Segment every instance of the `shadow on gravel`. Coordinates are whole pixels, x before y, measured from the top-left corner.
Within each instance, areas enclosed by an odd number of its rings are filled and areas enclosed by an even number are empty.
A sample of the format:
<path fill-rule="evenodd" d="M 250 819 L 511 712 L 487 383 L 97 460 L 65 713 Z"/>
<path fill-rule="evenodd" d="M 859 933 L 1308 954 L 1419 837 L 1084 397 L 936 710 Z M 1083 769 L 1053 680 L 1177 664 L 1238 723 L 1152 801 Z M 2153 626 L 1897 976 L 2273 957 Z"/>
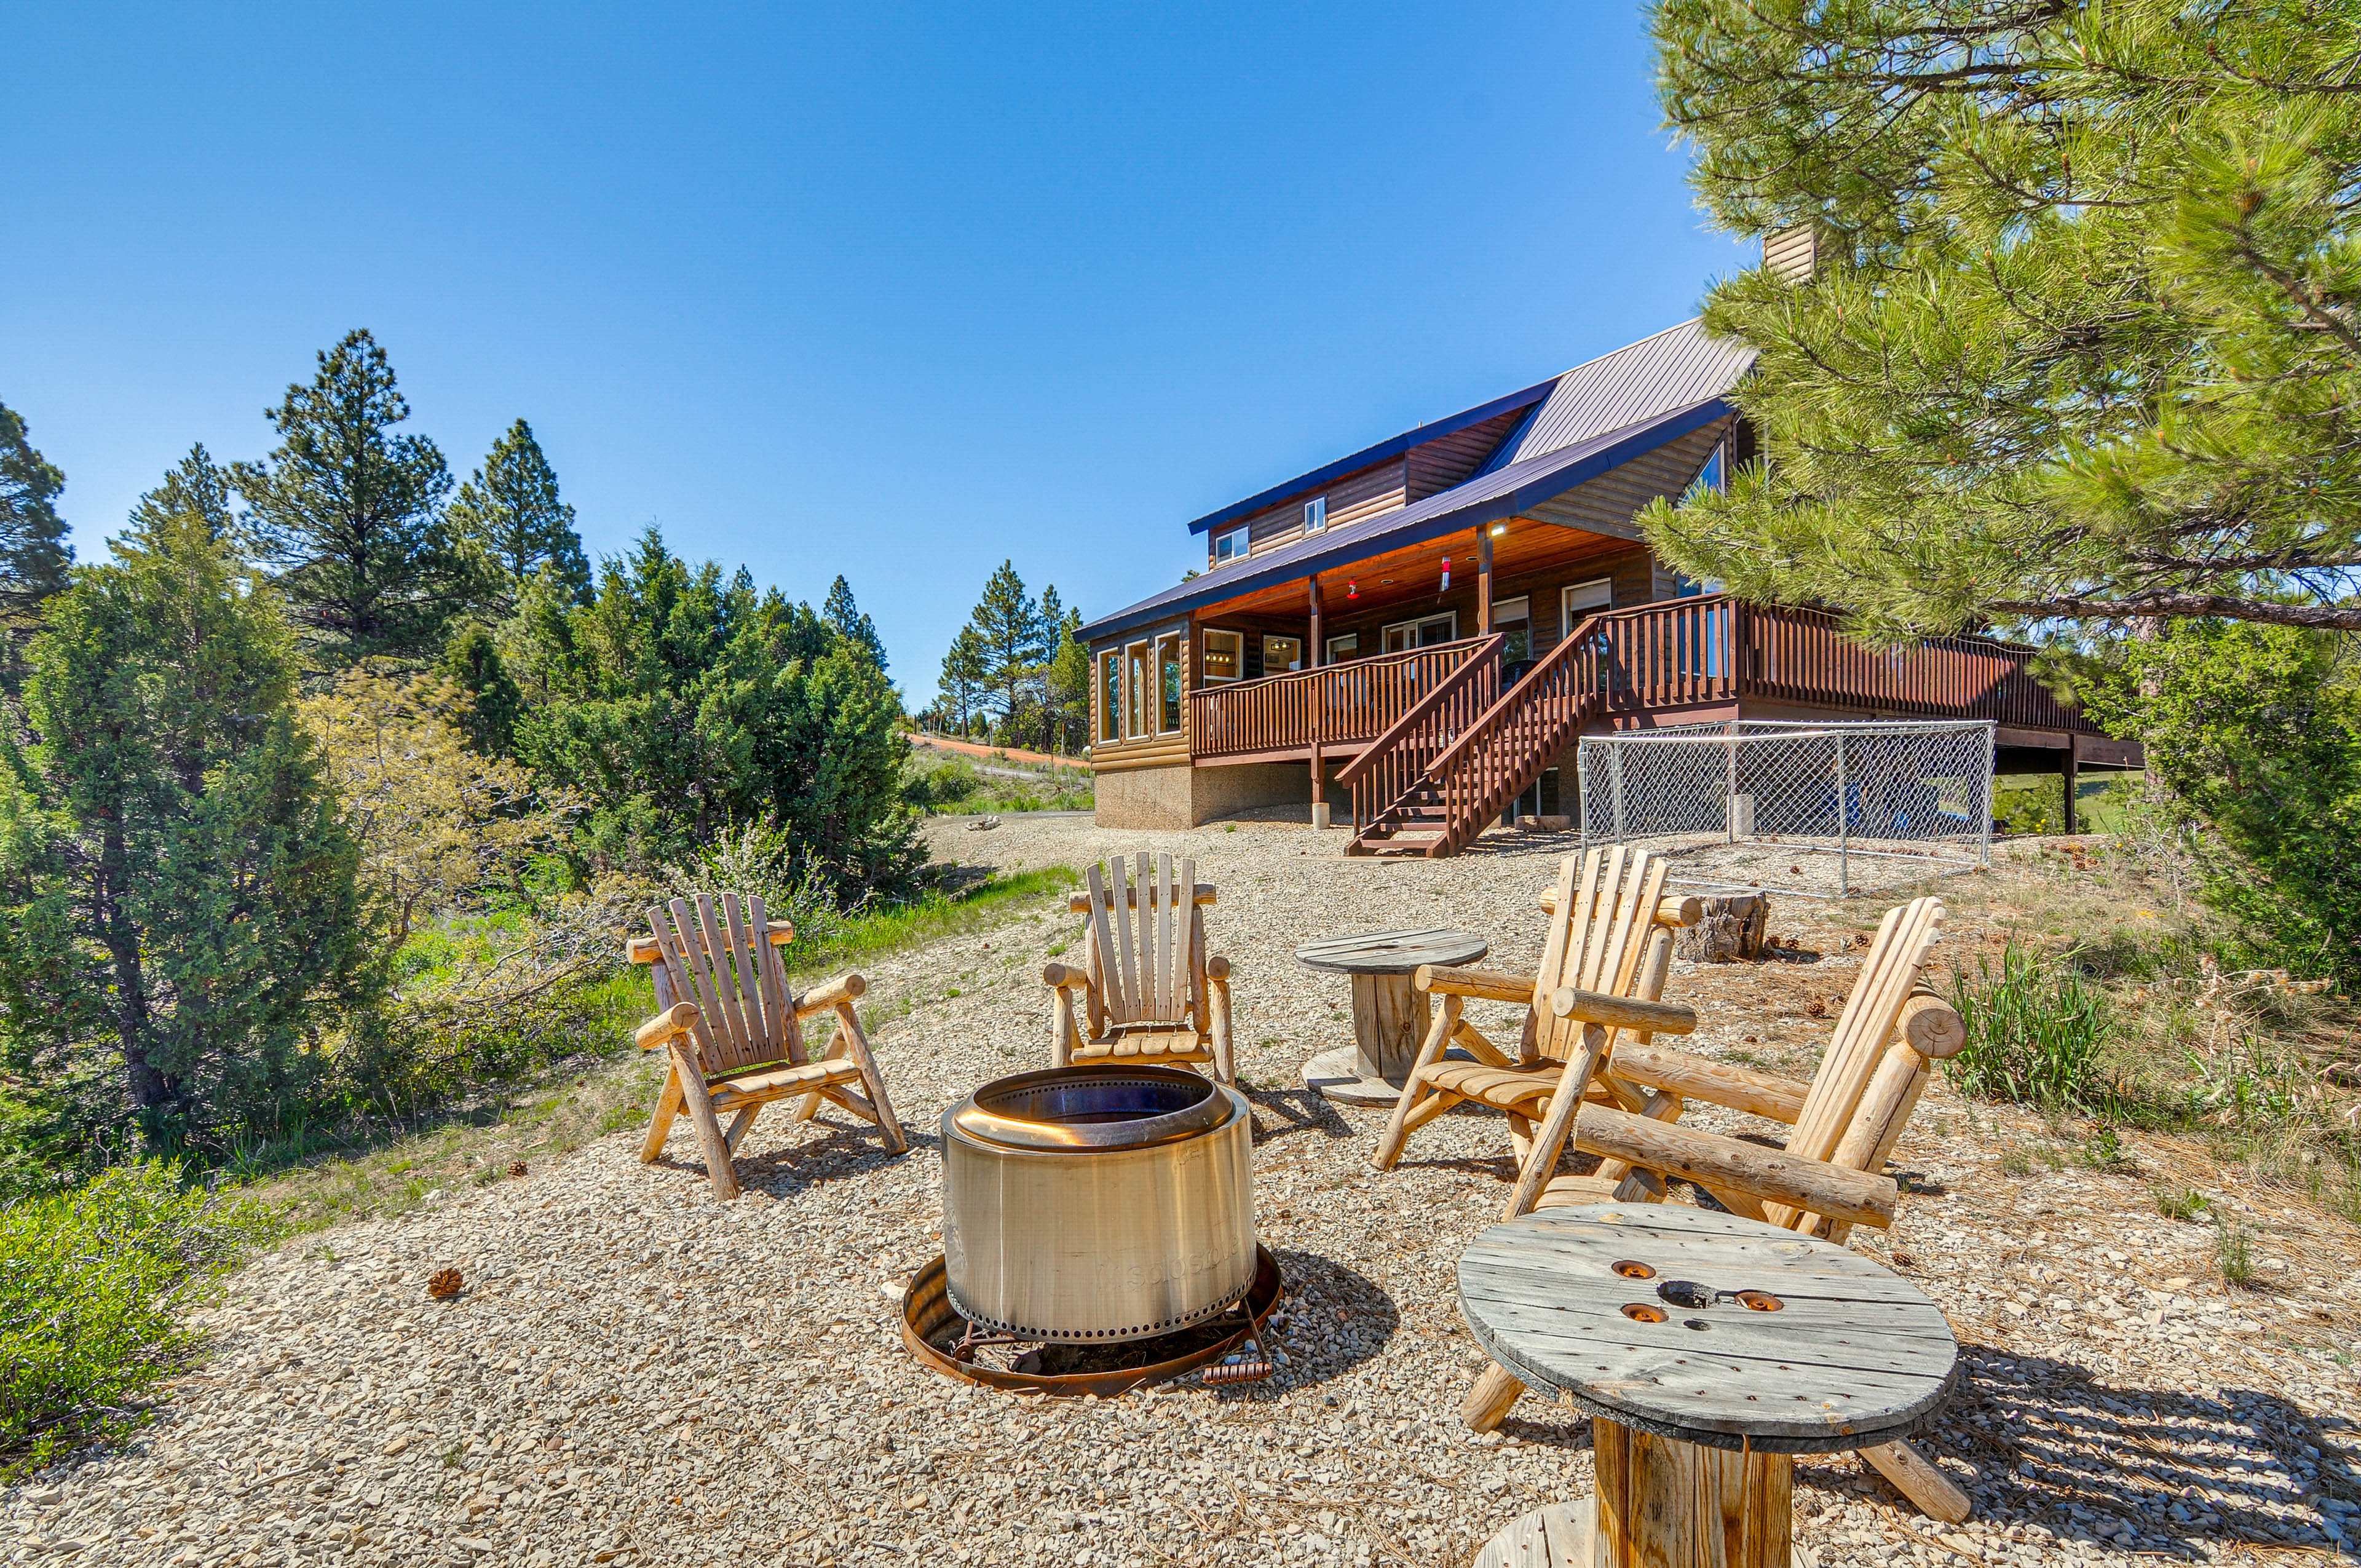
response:
<path fill-rule="evenodd" d="M 2225 1388 L 2218 1398 L 2182 1389 L 2112 1386 L 2079 1365 L 2037 1354 L 2015 1354 L 1991 1345 L 1962 1344 L 1963 1376 L 1955 1398 L 1914 1441 L 1931 1455 L 1963 1460 L 1979 1473 L 1969 1487 L 1981 1516 L 2004 1510 L 2037 1520 L 2066 1541 L 2122 1541 L 2125 1546 L 2194 1559 L 2183 1541 L 2239 1542 L 2268 1548 L 2323 1542 L 2317 1500 L 2325 1484 L 2349 1502 L 2361 1496 L 2361 1484 L 2341 1477 L 2320 1457 L 2351 1443 L 2357 1423 L 2343 1418 L 2317 1419 L 2283 1398 L 2252 1389 Z M 2266 1497 L 2305 1505 L 2296 1519 L 2276 1517 L 2260 1507 Z M 2143 1541 L 2122 1540 L 2128 1527 Z"/>
<path fill-rule="evenodd" d="M 741 1150 L 733 1162 L 741 1187 L 782 1199 L 814 1184 L 863 1177 L 916 1156 L 921 1149 L 939 1149 L 940 1135 L 904 1125 L 910 1149 L 900 1156 L 887 1152 L 879 1143 L 875 1129 L 867 1122 L 832 1121 L 823 1115 L 787 1133 L 789 1144 L 767 1143 L 758 1150 Z M 676 1129 L 654 1168 L 685 1173 L 703 1182 L 708 1175 L 693 1135 L 685 1139 Z"/>
<path fill-rule="evenodd" d="M 1316 1135 L 1330 1138 L 1351 1138 L 1360 1134 L 1328 1101 L 1315 1091 L 1301 1086 L 1290 1089 L 1250 1089 L 1241 1086 L 1240 1091 L 1255 1110 L 1254 1142 L 1260 1148 L 1280 1138 L 1299 1135 Z M 1268 1112 L 1271 1120 L 1267 1122 L 1261 1113 Z"/>
<path fill-rule="evenodd" d="M 1290 1363 L 1268 1380 L 1219 1388 L 1216 1395 L 1224 1400 L 1262 1404 L 1323 1399 L 1320 1386 L 1375 1356 L 1401 1327 L 1400 1314 L 1392 1298 L 1369 1277 L 1330 1257 L 1275 1244 L 1265 1238 L 1282 1273 L 1289 1328 L 1266 1333 L 1270 1346 L 1286 1352 Z"/>

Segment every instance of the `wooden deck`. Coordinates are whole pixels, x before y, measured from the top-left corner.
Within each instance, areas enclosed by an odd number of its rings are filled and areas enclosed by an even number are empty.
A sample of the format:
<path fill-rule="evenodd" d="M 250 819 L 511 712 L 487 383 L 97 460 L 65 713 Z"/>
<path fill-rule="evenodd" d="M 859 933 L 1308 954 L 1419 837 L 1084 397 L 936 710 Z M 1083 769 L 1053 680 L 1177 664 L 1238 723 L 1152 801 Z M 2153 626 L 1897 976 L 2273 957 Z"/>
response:
<path fill-rule="evenodd" d="M 1583 685 L 1599 696 L 1593 721 L 1624 721 L 1653 715 L 1674 723 L 1753 703 L 1882 716 L 1992 719 L 2009 729 L 2098 735 L 2097 727 L 2054 697 L 2030 674 L 2031 650 L 1977 637 L 1936 638 L 1885 652 L 1846 640 L 1831 613 L 1748 605 L 1722 595 L 1655 602 L 1597 617 L 1581 658 Z M 1317 740 L 1328 755 L 1356 755 L 1455 675 L 1483 708 L 1501 691 L 1470 665 L 1487 640 L 1465 639 L 1433 647 L 1191 692 L 1188 734 L 1191 760 L 1201 764 L 1300 760 Z"/>

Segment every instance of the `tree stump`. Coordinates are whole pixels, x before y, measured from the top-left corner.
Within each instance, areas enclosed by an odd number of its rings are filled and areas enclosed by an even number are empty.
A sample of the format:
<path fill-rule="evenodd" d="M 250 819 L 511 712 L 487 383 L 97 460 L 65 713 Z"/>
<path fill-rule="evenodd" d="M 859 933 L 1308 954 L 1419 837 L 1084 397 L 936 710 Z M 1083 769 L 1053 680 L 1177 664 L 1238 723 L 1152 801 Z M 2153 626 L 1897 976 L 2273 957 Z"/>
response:
<path fill-rule="evenodd" d="M 1704 902 L 1704 913 L 1697 925 L 1681 929 L 1676 936 L 1675 957 L 1694 961 L 1722 962 L 1747 961 L 1759 958 L 1763 951 L 1770 908 L 1769 896 L 1757 893 L 1708 897 Z"/>

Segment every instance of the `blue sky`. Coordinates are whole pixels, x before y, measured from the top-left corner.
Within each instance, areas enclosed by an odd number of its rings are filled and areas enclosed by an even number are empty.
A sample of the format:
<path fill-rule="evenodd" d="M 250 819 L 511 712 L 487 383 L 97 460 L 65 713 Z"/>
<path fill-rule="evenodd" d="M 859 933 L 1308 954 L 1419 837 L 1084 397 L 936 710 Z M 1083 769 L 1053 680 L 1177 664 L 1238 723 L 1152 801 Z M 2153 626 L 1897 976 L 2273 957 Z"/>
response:
<path fill-rule="evenodd" d="M 1096 615 L 1170 585 L 1196 557 L 1185 521 L 1361 445 L 1525 384 L 1691 314 L 1708 280 L 1746 264 L 1747 248 L 1702 226 L 1660 123 L 1636 5 L 1536 6 L 346 7 L 11 6 L 0 80 L 12 235 L 0 252 L 0 393 L 69 479 L 62 505 L 86 557 L 192 441 L 227 460 L 269 450 L 264 410 L 346 329 L 367 325 L 389 350 L 422 430 L 463 477 L 513 417 L 534 424 L 594 554 L 616 552 L 653 520 L 684 554 L 715 557 L 815 603 L 841 570 L 883 630 L 898 680 L 923 703 L 950 635 L 1001 559 Z"/>

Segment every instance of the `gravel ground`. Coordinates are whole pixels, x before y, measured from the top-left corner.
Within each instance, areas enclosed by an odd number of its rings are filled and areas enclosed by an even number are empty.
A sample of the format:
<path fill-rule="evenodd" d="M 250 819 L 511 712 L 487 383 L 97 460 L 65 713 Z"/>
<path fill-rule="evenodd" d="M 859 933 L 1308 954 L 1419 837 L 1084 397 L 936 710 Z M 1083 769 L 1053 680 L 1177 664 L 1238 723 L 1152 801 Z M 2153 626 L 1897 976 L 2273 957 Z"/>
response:
<path fill-rule="evenodd" d="M 884 1563 L 924 1552 L 934 1562 L 1140 1564 L 1289 1561 L 1458 1565 L 1517 1513 L 1589 1487 L 1587 1422 L 1533 1397 L 1488 1439 L 1466 1431 L 1455 1411 L 1483 1358 L 1457 1318 L 1452 1272 L 1468 1238 L 1496 1215 L 1510 1173 L 1498 1118 L 1455 1113 L 1421 1133 L 1398 1172 L 1379 1178 L 1365 1163 L 1381 1116 L 1308 1098 L 1297 1075 L 1306 1056 L 1349 1040 L 1345 981 L 1295 966 L 1291 948 L 1316 934 L 1432 921 L 1491 935 L 1497 965 L 1533 962 L 1543 932 L 1532 902 L 1566 841 L 1503 836 L 1447 862 L 1343 861 L 1339 836 L 1274 825 L 1153 838 L 1012 816 L 988 835 L 937 824 L 939 853 L 1005 865 L 1079 862 L 1103 849 L 1188 848 L 1222 891 L 1212 941 L 1235 960 L 1239 1058 L 1257 1115 L 1258 1218 L 1295 1296 L 1284 1370 L 1268 1384 L 1050 1402 L 969 1389 L 921 1369 L 900 1350 L 889 1289 L 940 1249 L 936 1122 L 975 1082 L 1046 1058 L 1039 968 L 1077 928 L 1056 905 L 871 970 L 880 1058 L 917 1148 L 891 1160 L 851 1126 L 761 1122 L 739 1160 L 747 1196 L 714 1203 L 683 1132 L 657 1167 L 636 1163 L 637 1133 L 616 1134 L 520 1180 L 458 1191 L 422 1211 L 310 1236 L 247 1267 L 207 1319 L 216 1351 L 134 1450 L 49 1473 L 0 1496 L 0 1548 L 11 1560 L 95 1563 Z M 1895 1231 L 1857 1243 L 1920 1283 L 1952 1317 L 1971 1376 L 1925 1444 L 1976 1497 L 1977 1517 L 1956 1529 L 1924 1520 L 1850 1455 L 1798 1461 L 1798 1534 L 1816 1563 L 2310 1559 L 2360 1538 L 2350 1300 L 2361 1287 L 2351 1230 L 2310 1212 L 2250 1211 L 2266 1288 L 2225 1293 L 2212 1266 L 2212 1229 L 2158 1219 L 2142 1173 L 2076 1166 L 2004 1175 L 2001 1148 L 2040 1129 L 1966 1108 L 1938 1087 L 1900 1151 L 1913 1184 Z M 1839 939 L 1874 922 L 1877 905 L 1789 901 L 1773 927 L 1798 945 L 1777 962 L 1678 970 L 1668 993 L 1700 1005 L 1702 1049 L 1793 1058 L 1828 1027 L 1804 1010 L 1851 983 Z M 427 1274 L 452 1266 L 470 1283 L 456 1301 L 427 1299 Z M 1510 1008 L 1477 1009 L 1482 1026 L 1513 1030 Z M 1985 939 L 1964 917 L 1951 941 Z M 2134 1144 L 2133 1160 L 2180 1158 Z"/>

